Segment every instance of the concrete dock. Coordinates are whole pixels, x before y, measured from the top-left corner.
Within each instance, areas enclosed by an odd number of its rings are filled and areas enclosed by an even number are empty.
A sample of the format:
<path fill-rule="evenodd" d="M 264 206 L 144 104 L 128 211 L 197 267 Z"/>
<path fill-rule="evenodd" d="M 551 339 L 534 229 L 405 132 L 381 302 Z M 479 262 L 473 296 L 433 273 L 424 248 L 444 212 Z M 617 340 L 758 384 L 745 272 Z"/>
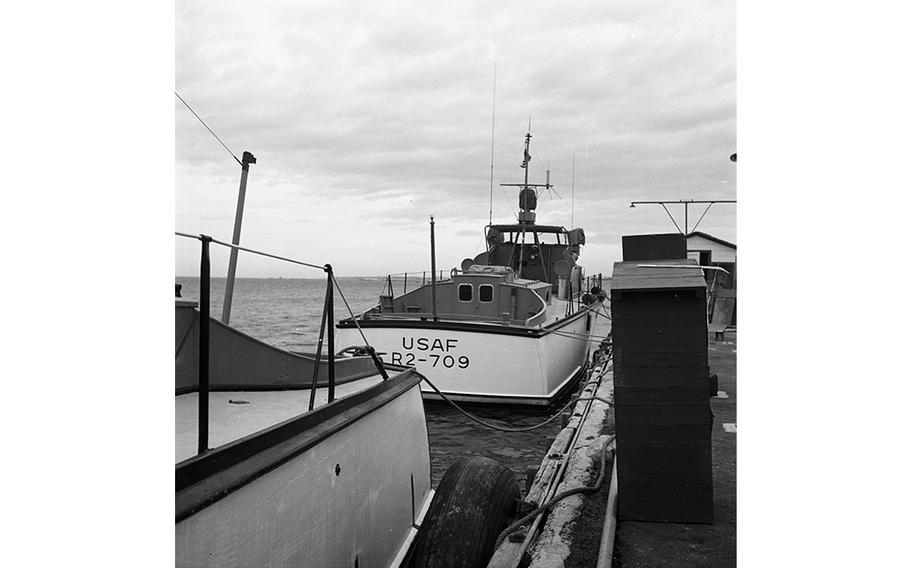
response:
<path fill-rule="evenodd" d="M 712 335 L 708 348 L 710 371 L 718 375 L 718 395 L 710 400 L 714 420 L 712 430 L 713 500 L 714 522 L 709 524 L 664 523 L 617 520 L 611 566 L 637 568 L 671 566 L 706 567 L 736 566 L 736 332 L 727 330 L 724 338 L 716 340 Z M 489 566 L 572 567 L 597 567 L 610 486 L 610 472 L 613 466 L 612 453 L 607 445 L 605 478 L 598 492 L 572 495 L 553 507 L 541 523 L 539 536 L 518 560 L 514 555 L 519 538 L 503 543 Z M 614 428 L 613 409 L 597 401 L 583 424 L 569 422 L 567 429 L 579 429 L 578 443 L 570 456 L 557 492 L 576 487 L 593 485 L 600 472 L 602 454 Z M 612 373 L 597 388 L 596 396 L 612 400 Z M 550 452 L 541 467 L 546 469 Z M 553 444 L 558 445 L 560 435 Z"/>

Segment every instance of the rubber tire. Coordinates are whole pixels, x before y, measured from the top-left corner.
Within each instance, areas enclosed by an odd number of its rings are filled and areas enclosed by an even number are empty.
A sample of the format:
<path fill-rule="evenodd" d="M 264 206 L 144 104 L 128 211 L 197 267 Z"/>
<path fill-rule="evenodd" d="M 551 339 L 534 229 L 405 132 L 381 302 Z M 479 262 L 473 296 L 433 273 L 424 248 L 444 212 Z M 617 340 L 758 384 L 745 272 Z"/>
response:
<path fill-rule="evenodd" d="M 500 532 L 507 526 L 520 496 L 519 486 L 514 473 L 508 468 L 491 459 L 480 457 L 474 457 L 456 463 L 447 470 L 436 492 L 419 532 L 411 566 L 415 568 L 485 568 L 493 553 L 495 541 Z"/>

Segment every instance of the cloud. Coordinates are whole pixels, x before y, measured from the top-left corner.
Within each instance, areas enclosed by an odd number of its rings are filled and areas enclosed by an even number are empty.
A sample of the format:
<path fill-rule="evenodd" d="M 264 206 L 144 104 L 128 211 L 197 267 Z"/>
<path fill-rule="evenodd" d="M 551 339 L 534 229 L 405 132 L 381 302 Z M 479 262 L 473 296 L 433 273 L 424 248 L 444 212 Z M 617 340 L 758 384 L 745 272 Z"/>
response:
<path fill-rule="evenodd" d="M 443 254 L 458 259 L 471 255 L 490 210 L 490 153 L 494 63 L 496 68 L 493 222 L 511 222 L 517 209 L 517 190 L 497 185 L 521 180 L 522 139 L 532 119 L 531 181 L 544 181 L 547 168 L 562 199 L 541 199 L 540 222 L 576 223 L 599 235 L 586 247 L 585 258 L 607 272 L 622 234 L 673 231 L 673 225 L 658 206 L 652 214 L 627 207 L 633 199 L 736 198 L 735 166 L 727 157 L 736 150 L 735 6 L 730 2 L 668 3 L 637 1 L 555 4 L 531 2 L 429 4 L 422 2 L 268 2 L 255 5 L 207 1 L 177 4 L 177 90 L 237 155 L 248 149 L 259 159 L 250 171 L 243 241 L 274 250 L 310 250 L 321 256 L 342 255 L 352 275 L 420 269 L 406 264 L 423 256 L 427 217 L 436 215 Z M 201 232 L 200 226 L 228 239 L 236 202 L 239 166 L 180 103 L 175 100 L 177 145 L 176 214 L 178 229 Z M 713 208 L 699 228 L 735 241 L 735 209 Z M 575 204 L 572 212 L 572 159 L 575 155 Z"/>

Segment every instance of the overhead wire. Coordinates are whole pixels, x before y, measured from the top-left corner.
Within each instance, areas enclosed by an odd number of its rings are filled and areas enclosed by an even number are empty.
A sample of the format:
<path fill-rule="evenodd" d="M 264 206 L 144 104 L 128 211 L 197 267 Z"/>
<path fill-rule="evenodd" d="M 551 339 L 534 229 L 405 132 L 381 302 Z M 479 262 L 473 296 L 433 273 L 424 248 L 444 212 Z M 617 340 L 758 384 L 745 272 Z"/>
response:
<path fill-rule="evenodd" d="M 240 165 L 243 166 L 242 162 L 230 149 L 205 122 L 179 94 L 178 92 L 174 91 L 174 93 L 177 97 L 190 111 L 200 122 L 216 139 Z"/>

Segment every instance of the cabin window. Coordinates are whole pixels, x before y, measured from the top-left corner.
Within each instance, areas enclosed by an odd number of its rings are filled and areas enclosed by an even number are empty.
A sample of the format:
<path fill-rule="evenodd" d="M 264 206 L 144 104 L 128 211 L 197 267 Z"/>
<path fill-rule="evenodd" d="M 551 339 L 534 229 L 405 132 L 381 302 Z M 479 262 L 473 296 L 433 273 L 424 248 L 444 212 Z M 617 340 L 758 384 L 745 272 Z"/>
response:
<path fill-rule="evenodd" d="M 460 284 L 458 287 L 458 297 L 459 301 L 464 302 L 468 302 L 472 301 L 473 293 L 473 286 L 470 284 Z"/>
<path fill-rule="evenodd" d="M 484 284 L 479 286 L 479 298 L 480 302 L 488 303 L 493 301 L 493 293 L 494 289 L 492 285 L 488 284 Z"/>

